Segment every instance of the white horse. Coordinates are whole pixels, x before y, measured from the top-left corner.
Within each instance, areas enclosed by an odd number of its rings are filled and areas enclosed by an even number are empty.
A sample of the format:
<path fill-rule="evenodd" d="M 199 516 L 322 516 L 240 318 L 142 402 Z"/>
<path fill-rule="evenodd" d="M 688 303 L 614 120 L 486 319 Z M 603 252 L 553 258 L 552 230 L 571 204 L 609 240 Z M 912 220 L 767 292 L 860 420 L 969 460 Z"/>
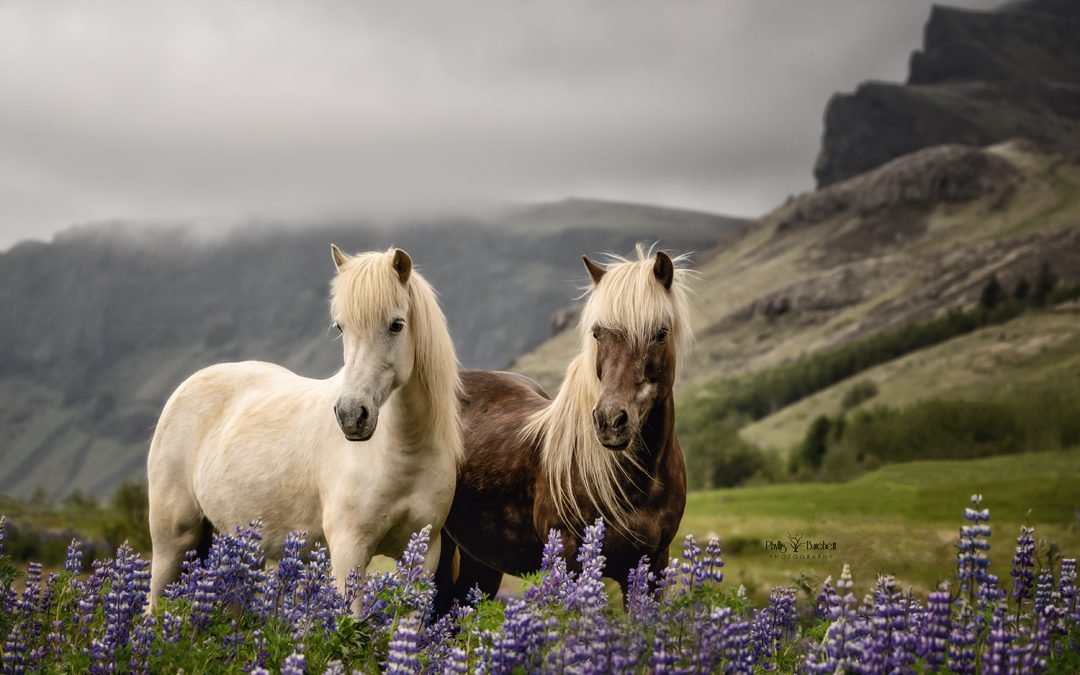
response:
<path fill-rule="evenodd" d="M 332 255 L 337 271 L 331 290 L 331 317 L 342 336 L 345 363 L 341 371 L 325 381 L 303 378 L 280 366 L 262 362 L 220 364 L 201 370 L 182 383 L 166 403 L 150 448 L 148 460 L 150 530 L 153 544 L 151 606 L 178 575 L 184 552 L 197 546 L 211 526 L 222 532 L 260 518 L 269 557 L 276 558 L 287 532 L 304 529 L 313 537 L 325 536 L 337 587 L 342 591 L 349 571 L 366 568 L 373 554 L 399 557 L 413 532 L 432 525 L 427 565 L 433 570 L 439 558 L 441 528 L 453 500 L 457 465 L 462 455 L 458 406 L 459 381 L 456 358 L 446 322 L 430 285 L 412 269 L 411 258 L 400 249 L 348 257 L 332 244 Z"/>

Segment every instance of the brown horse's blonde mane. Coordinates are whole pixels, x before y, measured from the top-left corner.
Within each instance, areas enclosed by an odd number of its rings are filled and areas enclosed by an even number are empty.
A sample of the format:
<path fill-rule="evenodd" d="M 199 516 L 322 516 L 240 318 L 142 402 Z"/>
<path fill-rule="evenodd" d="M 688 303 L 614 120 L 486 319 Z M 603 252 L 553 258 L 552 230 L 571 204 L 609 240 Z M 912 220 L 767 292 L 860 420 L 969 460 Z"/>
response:
<path fill-rule="evenodd" d="M 414 343 L 414 376 L 423 387 L 431 404 L 432 434 L 449 445 L 459 465 L 464 458 L 460 429 L 459 396 L 461 386 L 456 355 L 445 318 L 432 286 L 413 268 L 405 285 L 409 307 L 409 327 Z M 363 253 L 348 258 L 331 284 L 331 313 L 336 319 L 346 321 L 361 329 L 373 322 L 383 323 L 391 310 L 399 300 L 402 285 L 393 264 L 395 248 L 384 252 Z"/>
<path fill-rule="evenodd" d="M 689 321 L 689 292 L 686 281 L 689 271 L 678 266 L 687 256 L 675 257 L 676 268 L 671 289 L 665 289 L 654 276 L 653 250 L 640 244 L 636 248 L 636 260 L 610 255 L 607 270 L 599 282 L 586 291 L 587 299 L 579 323 L 581 351 L 569 364 L 562 386 L 554 400 L 530 419 L 522 432 L 529 441 L 540 444 L 541 458 L 552 497 L 561 520 L 575 532 L 585 524 L 581 506 L 574 497 L 575 477 L 592 505 L 610 525 L 630 535 L 626 516 L 631 497 L 626 488 L 644 470 L 633 451 L 613 452 L 600 444 L 594 431 L 591 413 L 599 394 L 599 382 L 596 376 L 597 345 L 590 332 L 597 325 L 622 332 L 637 346 L 648 342 L 660 328 L 667 328 L 677 355 L 686 353 L 693 341 Z"/>

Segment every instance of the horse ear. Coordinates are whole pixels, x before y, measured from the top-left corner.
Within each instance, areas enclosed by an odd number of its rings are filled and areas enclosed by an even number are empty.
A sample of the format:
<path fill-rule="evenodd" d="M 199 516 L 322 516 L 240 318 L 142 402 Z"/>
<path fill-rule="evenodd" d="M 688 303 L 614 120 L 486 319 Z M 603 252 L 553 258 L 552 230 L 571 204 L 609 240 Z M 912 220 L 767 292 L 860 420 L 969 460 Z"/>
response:
<path fill-rule="evenodd" d="M 331 245 L 331 256 L 336 268 L 340 270 L 343 265 L 349 260 L 349 257 L 340 250 L 333 242 Z"/>
<path fill-rule="evenodd" d="M 582 256 L 583 261 L 586 269 L 593 282 L 594 285 L 598 284 L 606 272 L 606 269 L 589 260 L 587 256 Z"/>
<path fill-rule="evenodd" d="M 658 281 L 663 285 L 665 289 L 670 289 L 672 285 L 674 276 L 674 265 L 672 260 L 663 250 L 656 253 L 653 271 Z"/>
<path fill-rule="evenodd" d="M 406 283 L 410 277 L 412 268 L 412 261 L 409 255 L 403 249 L 395 249 L 392 264 L 393 268 L 397 273 L 402 284 Z"/>

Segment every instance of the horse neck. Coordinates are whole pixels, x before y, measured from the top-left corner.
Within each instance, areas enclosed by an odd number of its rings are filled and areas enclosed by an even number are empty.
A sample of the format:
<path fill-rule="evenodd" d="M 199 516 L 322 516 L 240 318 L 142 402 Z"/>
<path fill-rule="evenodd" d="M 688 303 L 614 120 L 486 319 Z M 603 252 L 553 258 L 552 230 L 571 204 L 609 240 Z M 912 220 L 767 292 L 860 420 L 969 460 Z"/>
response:
<path fill-rule="evenodd" d="M 431 447 L 431 442 L 436 432 L 432 424 L 435 414 L 434 403 L 431 399 L 427 388 L 414 373 L 412 377 L 397 389 L 386 403 L 391 406 L 390 415 L 391 428 L 395 437 L 404 442 L 404 449 L 424 450 Z"/>
<path fill-rule="evenodd" d="M 647 416 L 640 433 L 641 442 L 634 450 L 641 465 L 650 478 L 654 478 L 664 470 L 671 454 L 671 448 L 674 437 L 674 398 L 670 389 L 663 398 L 656 401 Z"/>

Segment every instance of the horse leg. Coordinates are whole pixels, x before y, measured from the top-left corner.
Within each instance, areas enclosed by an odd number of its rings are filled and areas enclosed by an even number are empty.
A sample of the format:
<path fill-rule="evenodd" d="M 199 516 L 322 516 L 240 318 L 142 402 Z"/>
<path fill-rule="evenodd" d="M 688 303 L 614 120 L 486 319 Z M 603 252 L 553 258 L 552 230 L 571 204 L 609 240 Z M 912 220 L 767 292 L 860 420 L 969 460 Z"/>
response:
<path fill-rule="evenodd" d="M 370 543 L 356 536 L 354 532 L 344 528 L 336 532 L 329 529 L 324 532 L 329 552 L 332 572 L 336 589 L 344 597 L 349 575 L 356 569 L 361 576 L 366 570 L 372 556 L 372 547 Z M 362 598 L 356 598 L 353 603 L 355 612 Z"/>
<path fill-rule="evenodd" d="M 185 551 L 194 549 L 201 550 L 207 548 L 209 525 L 197 505 L 183 495 L 173 495 L 157 496 L 151 489 L 149 524 L 152 546 L 151 584 L 149 608 L 152 612 L 167 585 L 178 579 Z"/>
<path fill-rule="evenodd" d="M 454 598 L 454 585 L 457 572 L 459 549 L 456 543 L 449 536 L 441 535 L 442 541 L 437 565 L 433 577 L 436 589 L 435 606 L 436 616 L 441 616 L 445 614 L 451 609 Z"/>
<path fill-rule="evenodd" d="M 471 590 L 475 587 L 489 597 L 494 597 L 500 588 L 503 573 L 490 567 L 470 556 L 459 548 L 459 572 L 453 587 L 453 598 L 463 603 Z"/>

